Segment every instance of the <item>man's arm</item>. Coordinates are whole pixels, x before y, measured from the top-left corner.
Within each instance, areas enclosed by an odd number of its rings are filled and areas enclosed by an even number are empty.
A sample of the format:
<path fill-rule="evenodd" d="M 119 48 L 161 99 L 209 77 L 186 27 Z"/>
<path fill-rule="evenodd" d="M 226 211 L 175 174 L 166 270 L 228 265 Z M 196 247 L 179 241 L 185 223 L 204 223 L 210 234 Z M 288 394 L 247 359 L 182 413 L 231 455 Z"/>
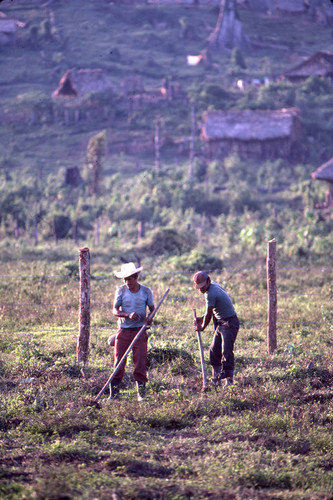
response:
<path fill-rule="evenodd" d="M 117 305 L 114 305 L 113 310 L 113 315 L 117 317 L 122 317 L 131 319 L 136 321 L 140 319 L 140 316 L 135 312 L 125 312 L 120 309 L 121 306 Z"/>
<path fill-rule="evenodd" d="M 207 306 L 204 316 L 200 317 L 197 318 L 197 326 L 200 332 L 201 331 L 202 331 L 207 327 L 210 322 L 213 315 L 213 307 L 211 306 Z"/>

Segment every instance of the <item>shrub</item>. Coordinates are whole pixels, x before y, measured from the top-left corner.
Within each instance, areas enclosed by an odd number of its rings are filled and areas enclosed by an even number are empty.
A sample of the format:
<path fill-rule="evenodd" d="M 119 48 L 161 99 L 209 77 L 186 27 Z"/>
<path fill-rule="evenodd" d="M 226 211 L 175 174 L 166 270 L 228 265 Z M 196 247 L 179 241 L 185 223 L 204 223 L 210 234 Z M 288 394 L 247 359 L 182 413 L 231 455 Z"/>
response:
<path fill-rule="evenodd" d="M 162 229 L 158 229 L 153 232 L 150 237 L 146 238 L 142 243 L 138 245 L 138 250 L 141 250 L 145 252 L 148 252 L 153 255 L 172 254 L 181 254 L 185 251 L 189 250 L 193 243 L 190 241 L 190 237 L 184 237 L 184 234 L 179 234 L 176 230 L 168 228 L 164 228 Z"/>
<path fill-rule="evenodd" d="M 216 84 L 209 84 L 204 86 L 200 93 L 199 97 L 199 101 L 202 106 L 206 107 L 211 106 L 217 109 L 225 109 L 227 100 L 228 100 L 229 96 L 228 92 L 220 85 Z"/>
<path fill-rule="evenodd" d="M 258 200 L 254 196 L 249 189 L 245 187 L 241 187 L 238 191 L 233 192 L 230 200 L 231 210 L 238 214 L 243 214 L 247 210 L 251 211 L 255 211 L 260 210 L 260 204 Z"/>
<path fill-rule="evenodd" d="M 247 66 L 246 65 L 244 57 L 242 52 L 239 48 L 235 47 L 232 51 L 231 56 L 231 62 L 233 66 L 237 68 L 246 69 Z"/>
<path fill-rule="evenodd" d="M 53 218 L 53 222 L 54 232 L 57 239 L 61 239 L 65 238 L 72 227 L 72 223 L 69 217 L 65 215 L 60 214 L 56 214 Z"/>
<path fill-rule="evenodd" d="M 149 350 L 148 355 L 148 367 L 154 367 L 158 365 L 162 365 L 166 363 L 173 364 L 177 361 L 179 361 L 188 367 L 194 366 L 194 362 L 192 356 L 187 351 L 169 346 L 164 347 L 154 347 Z"/>
<path fill-rule="evenodd" d="M 198 181 L 202 181 L 205 179 L 207 172 L 207 166 L 205 162 L 196 158 L 195 157 L 194 164 L 194 175 Z"/>
<path fill-rule="evenodd" d="M 277 83 L 270 83 L 269 85 L 261 86 L 258 92 L 257 104 L 258 108 L 265 109 L 278 109 L 282 107 L 293 107 L 295 104 L 296 91 L 294 86 L 290 83 L 286 82 L 281 82 Z"/>
<path fill-rule="evenodd" d="M 199 269 L 203 269 L 207 271 L 219 270 L 223 270 L 223 262 L 221 258 L 211 255 L 210 251 L 199 251 L 193 249 L 189 254 L 185 254 L 179 257 L 174 257 L 169 260 L 171 267 L 176 270 L 193 271 L 193 272 Z"/>

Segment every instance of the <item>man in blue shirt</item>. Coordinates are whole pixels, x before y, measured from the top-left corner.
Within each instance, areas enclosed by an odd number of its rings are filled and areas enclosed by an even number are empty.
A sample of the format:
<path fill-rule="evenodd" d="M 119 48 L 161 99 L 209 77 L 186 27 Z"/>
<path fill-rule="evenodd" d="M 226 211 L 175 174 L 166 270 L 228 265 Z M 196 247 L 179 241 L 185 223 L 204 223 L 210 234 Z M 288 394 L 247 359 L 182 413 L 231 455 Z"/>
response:
<path fill-rule="evenodd" d="M 234 354 L 233 350 L 239 327 L 239 321 L 233 304 L 227 292 L 217 283 L 211 280 L 210 276 L 205 271 L 198 271 L 193 277 L 193 286 L 205 295 L 206 309 L 203 317 L 198 317 L 194 325 L 196 330 L 201 331 L 205 329 L 213 318 L 215 330 L 213 340 L 210 349 L 210 363 L 212 366 L 212 380 L 215 385 L 220 384 L 221 379 L 226 379 L 225 386 L 233 384 L 234 360 Z"/>
<path fill-rule="evenodd" d="M 146 317 L 147 307 L 151 313 L 154 309 L 154 303 L 152 290 L 146 286 L 142 285 L 138 282 L 138 277 L 142 267 L 137 268 L 133 262 L 121 265 L 121 271 L 115 273 L 116 277 L 123 279 L 124 284 L 118 287 L 115 294 L 113 306 L 113 313 L 118 319 L 118 331 L 115 339 L 114 352 L 114 368 L 118 365 L 123 356 L 141 328 L 144 324 Z M 133 347 L 134 377 L 136 383 L 138 394 L 138 400 L 141 401 L 145 395 L 145 387 L 147 380 L 147 333 L 145 330 L 140 336 L 138 340 Z M 113 399 L 117 398 L 119 394 L 119 385 L 124 376 L 126 363 L 124 363 L 117 375 L 111 384 L 111 391 L 110 398 Z"/>

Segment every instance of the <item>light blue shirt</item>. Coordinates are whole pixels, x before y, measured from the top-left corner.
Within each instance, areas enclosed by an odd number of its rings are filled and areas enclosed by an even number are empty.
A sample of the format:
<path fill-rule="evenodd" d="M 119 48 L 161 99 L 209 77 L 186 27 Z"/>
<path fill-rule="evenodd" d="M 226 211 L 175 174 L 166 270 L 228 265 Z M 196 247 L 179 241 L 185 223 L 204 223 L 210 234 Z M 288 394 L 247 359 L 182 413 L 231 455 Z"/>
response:
<path fill-rule="evenodd" d="M 126 285 L 119 286 L 116 291 L 114 301 L 114 307 L 116 306 L 120 307 L 123 312 L 135 312 L 140 315 L 140 319 L 136 321 L 135 320 L 123 317 L 118 318 L 118 328 L 141 328 L 143 325 L 146 318 L 147 307 L 153 307 L 154 305 L 152 290 L 148 287 L 140 284 L 140 288 L 138 292 L 134 293 L 131 292 Z"/>

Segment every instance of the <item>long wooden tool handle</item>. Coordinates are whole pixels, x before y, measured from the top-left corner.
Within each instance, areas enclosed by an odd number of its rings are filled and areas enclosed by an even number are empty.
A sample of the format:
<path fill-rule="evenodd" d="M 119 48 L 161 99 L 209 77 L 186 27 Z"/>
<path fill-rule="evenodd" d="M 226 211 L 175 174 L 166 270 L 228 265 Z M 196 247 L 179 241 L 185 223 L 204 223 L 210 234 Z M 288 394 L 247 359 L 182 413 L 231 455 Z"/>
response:
<path fill-rule="evenodd" d="M 94 401 L 97 402 L 100 398 L 109 384 L 110 384 L 115 377 L 115 375 L 119 372 L 120 368 L 125 361 L 128 355 L 139 338 L 141 334 L 145 331 L 147 327 L 150 323 L 157 312 L 157 311 L 168 294 L 170 289 L 168 288 L 154 309 L 148 316 L 145 321 L 144 324 L 139 331 L 126 351 L 118 364 L 115 369 L 113 373 L 112 373 L 103 387 L 96 397 Z"/>
<path fill-rule="evenodd" d="M 206 389 L 208 386 L 207 379 L 205 362 L 201 336 L 200 332 L 197 328 L 197 334 L 199 347 L 201 363 L 202 373 L 203 385 L 203 389 Z M 196 322 L 197 318 L 195 309 L 193 309 L 193 317 L 195 322 Z"/>

